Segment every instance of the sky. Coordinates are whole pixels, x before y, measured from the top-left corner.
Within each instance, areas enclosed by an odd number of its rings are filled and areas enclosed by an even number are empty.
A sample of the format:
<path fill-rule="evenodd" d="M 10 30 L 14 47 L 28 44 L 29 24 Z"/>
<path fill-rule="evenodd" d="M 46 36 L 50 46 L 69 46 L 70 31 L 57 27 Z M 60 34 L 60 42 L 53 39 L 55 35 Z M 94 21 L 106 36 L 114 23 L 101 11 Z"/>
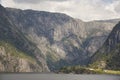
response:
<path fill-rule="evenodd" d="M 112 19 L 116 18 L 120 18 L 120 0 L 0 0 L 0 3 L 5 7 L 9 7 L 23 9 L 23 10 L 26 9 L 30 9 L 42 11 L 57 12 L 64 13 L 72 17 L 80 19 L 84 21 L 99 20 Z"/>

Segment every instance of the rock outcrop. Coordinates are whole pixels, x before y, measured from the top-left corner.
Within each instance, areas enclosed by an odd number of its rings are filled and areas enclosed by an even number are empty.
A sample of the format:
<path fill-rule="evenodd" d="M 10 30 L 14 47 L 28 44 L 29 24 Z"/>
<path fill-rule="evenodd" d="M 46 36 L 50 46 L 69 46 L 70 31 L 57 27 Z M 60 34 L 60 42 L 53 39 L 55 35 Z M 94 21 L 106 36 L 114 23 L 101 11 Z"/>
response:
<path fill-rule="evenodd" d="M 11 71 L 17 72 L 15 71 L 23 72 L 29 71 L 27 72 L 31 72 L 34 71 L 32 72 L 39 71 L 37 72 L 45 71 L 49 71 L 48 67 L 47 66 L 45 58 L 42 55 L 39 49 L 30 41 L 26 38 L 23 34 L 16 26 L 9 17 L 9 15 L 4 7 L 0 6 L 0 41 L 1 43 L 4 42 L 4 44 L 2 44 L 0 52 L 1 52 L 0 55 L 1 59 L 0 62 L 3 70 L 0 71 L 2 71 L 13 72 Z M 27 55 L 29 58 L 29 56 L 33 58 L 34 60 L 35 58 L 35 64 L 27 62 L 30 60 L 26 60 L 27 58 L 26 56 L 26 59 L 18 58 L 13 56 L 13 58 L 10 54 L 20 55 L 18 57 L 22 54 L 21 53 L 22 53 L 24 54 L 22 55 Z M 23 71 L 22 70 L 22 68 L 14 69 L 18 67 L 23 67 Z M 8 45 L 6 43 L 10 44 L 10 46 L 6 46 Z M 33 68 L 30 67 L 35 67 L 35 69 Z M 11 50 L 9 49 L 13 49 L 13 51 Z M 6 48 L 2 47 L 5 46 Z M 38 70 L 39 68 L 41 70 Z M 10 47 L 13 46 L 12 48 Z M 20 53 L 17 52 L 22 52 Z M 28 66 L 28 69 L 26 69 L 27 68 Z M 7 51 L 8 49 L 8 53 Z M 27 70 L 25 71 L 25 70 L 25 69 Z M 6 57 L 3 57 L 4 56 Z M 21 65 L 23 66 L 20 66 Z M 38 69 L 37 68 L 38 66 Z"/>
<path fill-rule="evenodd" d="M 120 70 L 120 21 L 113 29 L 112 31 L 108 37 L 104 44 L 92 57 L 92 62 L 94 65 L 95 66 L 99 65 L 100 60 L 101 61 L 105 63 L 106 65 L 103 67 L 109 69 Z"/>
<path fill-rule="evenodd" d="M 59 13 L 53 13 L 41 11 L 25 10 L 16 9 L 8 8 L 3 8 L 1 5 L 0 12 L 0 40 L 3 41 L 8 42 L 8 43 L 13 45 L 14 47 L 15 48 L 26 54 L 36 60 L 34 66 L 38 67 L 41 69 L 38 71 L 49 71 L 49 69 L 53 71 L 54 70 L 58 69 L 63 66 L 70 65 L 85 65 L 87 64 L 90 57 L 94 55 L 94 54 L 102 45 L 108 36 L 114 26 L 119 20 L 120 19 L 101 21 L 97 21 L 85 22 L 78 19 L 73 18 L 65 14 Z M 19 63 L 19 59 L 22 62 L 20 64 L 24 64 L 29 66 L 29 71 L 31 71 L 31 68 L 29 61 L 28 61 L 24 59 L 20 58 L 18 59 L 14 59 Z M 32 71 L 36 72 L 36 67 L 34 71 L 33 69 Z M 24 69 L 26 68 L 25 66 Z"/>
<path fill-rule="evenodd" d="M 41 50 L 41 52 L 45 57 L 48 65 L 51 70 L 53 70 L 62 66 L 69 65 L 76 65 L 78 64 L 83 65 L 87 64 L 89 57 L 91 57 L 102 45 L 111 31 L 114 26 L 119 20 L 119 19 L 114 20 L 98 21 L 84 22 L 78 19 L 75 19 L 65 14 L 57 13 L 53 13 L 41 11 L 26 10 L 22 10 L 16 9 L 7 8 L 7 10 L 9 14 L 11 19 L 17 26 L 22 33 L 31 41 Z"/>

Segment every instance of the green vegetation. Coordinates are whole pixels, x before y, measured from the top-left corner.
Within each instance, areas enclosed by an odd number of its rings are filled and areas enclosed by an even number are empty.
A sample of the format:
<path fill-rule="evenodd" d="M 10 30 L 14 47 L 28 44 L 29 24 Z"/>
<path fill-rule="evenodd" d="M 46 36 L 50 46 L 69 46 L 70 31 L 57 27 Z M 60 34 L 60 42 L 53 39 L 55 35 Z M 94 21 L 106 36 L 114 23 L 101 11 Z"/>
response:
<path fill-rule="evenodd" d="M 118 44 L 115 49 L 112 50 L 108 53 L 101 53 L 97 52 L 95 56 L 91 59 L 94 59 L 92 60 L 92 64 L 89 65 L 89 67 L 96 69 L 102 69 L 115 70 L 119 70 L 120 72 L 120 52 L 119 54 L 120 49 L 120 45 Z M 102 50 L 107 50 L 104 48 L 102 48 Z M 104 65 L 103 66 L 103 64 L 104 64 Z"/>
<path fill-rule="evenodd" d="M 97 69 L 90 68 L 86 67 L 76 66 L 70 66 L 66 67 L 62 67 L 59 71 L 59 73 L 65 73 L 69 74 L 67 73 L 80 74 L 116 74 L 120 75 L 120 71 L 111 70 Z"/>
<path fill-rule="evenodd" d="M 104 70 L 104 73 L 109 74 L 116 74 L 120 75 L 120 71 L 110 70 Z"/>
<path fill-rule="evenodd" d="M 3 41 L 0 41 L 0 47 L 4 47 L 4 48 L 6 52 L 6 54 L 11 54 L 9 55 L 13 56 L 26 59 L 29 61 L 33 61 L 31 62 L 35 61 L 35 59 L 24 53 L 16 48 L 11 44 L 7 42 Z"/>
<path fill-rule="evenodd" d="M 69 67 L 64 67 L 59 70 L 59 72 L 65 73 L 69 73 L 82 74 L 86 74 L 84 73 L 89 74 L 93 74 L 94 73 L 95 75 L 96 72 L 90 70 L 85 67 L 77 66 L 67 66 Z"/>
<path fill-rule="evenodd" d="M 120 70 L 120 51 L 119 53 L 120 49 L 120 44 L 118 44 L 115 50 L 112 51 L 110 56 L 108 60 L 106 62 L 106 66 L 107 64 L 106 68 L 112 70 Z"/>

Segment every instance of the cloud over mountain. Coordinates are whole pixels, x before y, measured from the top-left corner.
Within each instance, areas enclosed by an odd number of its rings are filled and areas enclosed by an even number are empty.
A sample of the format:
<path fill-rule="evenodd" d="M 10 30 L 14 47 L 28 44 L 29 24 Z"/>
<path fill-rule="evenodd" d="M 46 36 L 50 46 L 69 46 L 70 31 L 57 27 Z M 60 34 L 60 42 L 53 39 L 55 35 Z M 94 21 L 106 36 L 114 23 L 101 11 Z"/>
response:
<path fill-rule="evenodd" d="M 65 13 L 73 17 L 81 19 L 86 21 L 93 20 L 105 19 L 118 18 L 120 17 L 119 12 L 120 14 L 120 7 L 119 9 L 120 4 L 120 0 L 2 0 L 2 4 L 3 6 L 16 8 L 27 9 L 41 10 L 43 11 L 58 12 Z"/>
<path fill-rule="evenodd" d="M 68 0 L 13 0 L 14 2 L 19 3 L 30 3 L 35 4 L 33 3 L 38 3 L 46 1 L 56 1 L 57 2 L 66 1 Z"/>

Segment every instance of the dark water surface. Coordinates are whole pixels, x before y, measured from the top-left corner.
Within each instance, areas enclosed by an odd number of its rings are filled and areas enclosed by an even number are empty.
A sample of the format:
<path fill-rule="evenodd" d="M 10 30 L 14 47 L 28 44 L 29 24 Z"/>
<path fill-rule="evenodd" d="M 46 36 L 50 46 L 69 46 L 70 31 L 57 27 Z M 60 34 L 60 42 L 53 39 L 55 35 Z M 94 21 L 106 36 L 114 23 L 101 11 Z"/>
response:
<path fill-rule="evenodd" d="M 120 76 L 118 75 L 88 75 L 84 74 L 82 75 L 68 74 L 27 74 L 23 73 L 25 74 L 0 74 L 0 80 L 120 80 Z"/>

